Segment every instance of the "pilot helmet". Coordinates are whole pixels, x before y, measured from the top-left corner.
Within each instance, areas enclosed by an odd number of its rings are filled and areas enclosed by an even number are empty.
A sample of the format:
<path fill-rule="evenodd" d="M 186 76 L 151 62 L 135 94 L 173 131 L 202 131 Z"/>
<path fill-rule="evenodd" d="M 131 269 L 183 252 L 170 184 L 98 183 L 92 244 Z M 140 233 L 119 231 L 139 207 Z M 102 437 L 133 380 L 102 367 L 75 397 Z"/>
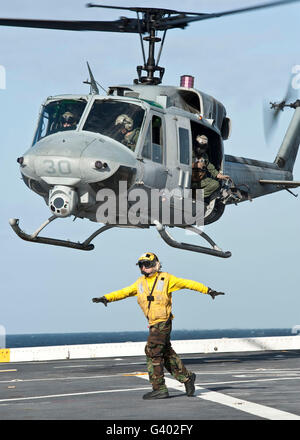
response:
<path fill-rule="evenodd" d="M 73 124 L 73 123 L 77 121 L 76 120 L 75 116 L 72 112 L 68 111 L 66 111 L 62 116 L 63 121 L 66 123 Z"/>
<path fill-rule="evenodd" d="M 119 125 L 120 124 L 124 126 L 127 131 L 132 130 L 133 126 L 133 119 L 127 115 L 125 114 L 121 114 L 116 118 L 115 125 Z"/>

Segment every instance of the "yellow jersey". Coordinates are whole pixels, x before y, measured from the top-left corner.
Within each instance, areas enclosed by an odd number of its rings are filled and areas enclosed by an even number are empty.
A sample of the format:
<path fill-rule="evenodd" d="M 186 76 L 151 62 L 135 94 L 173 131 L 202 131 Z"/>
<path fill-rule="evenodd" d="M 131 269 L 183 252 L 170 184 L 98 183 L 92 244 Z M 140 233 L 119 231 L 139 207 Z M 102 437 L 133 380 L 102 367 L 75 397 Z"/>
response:
<path fill-rule="evenodd" d="M 172 310 L 172 292 L 183 289 L 188 289 L 198 291 L 205 294 L 208 294 L 208 287 L 201 283 L 191 280 L 179 278 L 166 272 L 157 272 L 149 277 L 143 276 L 139 277 L 137 281 L 133 284 L 120 290 L 115 291 L 105 295 L 105 298 L 110 302 L 118 301 L 133 296 L 137 296 L 137 300 L 145 315 L 149 322 L 150 326 L 160 322 L 168 320 L 169 318 L 173 319 Z"/>

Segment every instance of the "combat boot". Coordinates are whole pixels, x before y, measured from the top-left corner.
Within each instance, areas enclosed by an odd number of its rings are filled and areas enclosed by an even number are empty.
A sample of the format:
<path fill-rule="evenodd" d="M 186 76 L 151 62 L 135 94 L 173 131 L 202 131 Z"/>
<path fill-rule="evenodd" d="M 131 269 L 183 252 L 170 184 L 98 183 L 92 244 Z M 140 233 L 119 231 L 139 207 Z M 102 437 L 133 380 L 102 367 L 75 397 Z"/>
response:
<path fill-rule="evenodd" d="M 169 394 L 167 390 L 153 390 L 152 392 L 146 393 L 143 397 L 144 400 L 157 399 L 161 399 L 168 398 L 169 396 Z"/>
<path fill-rule="evenodd" d="M 195 390 L 195 386 L 196 374 L 194 373 L 192 373 L 188 381 L 184 382 L 185 387 L 187 396 L 192 397 L 194 394 Z"/>

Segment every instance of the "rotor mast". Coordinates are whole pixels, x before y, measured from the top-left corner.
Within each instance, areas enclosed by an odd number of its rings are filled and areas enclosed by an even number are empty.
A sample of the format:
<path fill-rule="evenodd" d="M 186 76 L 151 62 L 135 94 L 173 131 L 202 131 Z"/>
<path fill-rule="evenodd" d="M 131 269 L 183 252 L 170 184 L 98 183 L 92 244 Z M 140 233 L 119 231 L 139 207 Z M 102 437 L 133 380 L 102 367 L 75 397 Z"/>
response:
<path fill-rule="evenodd" d="M 144 64 L 137 66 L 138 79 L 133 80 L 135 84 L 142 83 L 142 84 L 157 85 L 161 83 L 165 70 L 166 69 L 158 65 L 164 43 L 167 30 L 171 27 L 169 21 L 172 14 L 176 14 L 178 17 L 182 17 L 182 14 L 169 9 L 142 7 L 127 7 L 100 5 L 89 3 L 86 6 L 90 8 L 103 8 L 128 10 L 137 13 L 137 19 L 129 19 L 126 17 L 120 17 L 120 21 L 123 24 L 115 31 L 124 32 L 128 32 L 128 24 L 131 23 L 132 27 L 131 31 L 139 34 L 140 38 Z M 155 60 L 155 43 L 161 43 L 157 59 Z M 146 61 L 144 42 L 148 42 L 148 57 Z M 159 38 L 156 34 L 157 31 L 163 31 L 163 38 Z M 180 23 L 179 27 L 184 28 L 187 23 Z M 155 72 L 159 71 L 159 77 L 155 77 Z M 146 75 L 142 76 L 142 71 L 146 71 Z M 142 18 L 138 15 L 142 13 Z M 148 35 L 143 37 L 146 32 Z"/>
<path fill-rule="evenodd" d="M 135 83 L 149 84 L 156 85 L 161 83 L 164 74 L 165 68 L 158 66 L 158 62 L 155 62 L 155 44 L 161 42 L 161 38 L 156 36 L 155 28 L 151 26 L 152 18 L 151 14 L 148 20 L 148 24 L 150 24 L 149 35 L 145 37 L 141 37 L 141 41 L 144 59 L 144 66 L 137 66 L 138 79 L 134 80 Z M 148 57 L 147 61 L 145 61 L 144 49 L 142 40 L 149 42 Z M 146 71 L 147 75 L 142 77 L 142 71 Z M 154 76 L 156 71 L 159 71 L 159 77 Z M 164 37 L 161 46 L 161 50 L 164 41 Z"/>

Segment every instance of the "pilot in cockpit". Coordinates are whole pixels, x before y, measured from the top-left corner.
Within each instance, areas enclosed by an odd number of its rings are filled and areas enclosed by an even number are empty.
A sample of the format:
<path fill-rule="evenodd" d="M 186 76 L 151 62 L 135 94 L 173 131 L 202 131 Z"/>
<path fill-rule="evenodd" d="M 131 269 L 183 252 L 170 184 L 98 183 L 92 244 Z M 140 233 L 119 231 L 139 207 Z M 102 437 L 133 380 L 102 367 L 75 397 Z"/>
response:
<path fill-rule="evenodd" d="M 62 116 L 62 129 L 64 130 L 68 130 L 75 129 L 78 122 L 78 120 L 72 112 L 68 111 L 66 111 Z"/>
<path fill-rule="evenodd" d="M 134 150 L 137 142 L 140 131 L 140 129 L 138 128 L 133 128 L 134 124 L 133 119 L 127 115 L 126 114 L 122 114 L 117 117 L 115 121 L 115 126 L 119 127 L 119 132 L 116 138 L 116 140 L 117 140 L 127 146 L 132 150 Z"/>

